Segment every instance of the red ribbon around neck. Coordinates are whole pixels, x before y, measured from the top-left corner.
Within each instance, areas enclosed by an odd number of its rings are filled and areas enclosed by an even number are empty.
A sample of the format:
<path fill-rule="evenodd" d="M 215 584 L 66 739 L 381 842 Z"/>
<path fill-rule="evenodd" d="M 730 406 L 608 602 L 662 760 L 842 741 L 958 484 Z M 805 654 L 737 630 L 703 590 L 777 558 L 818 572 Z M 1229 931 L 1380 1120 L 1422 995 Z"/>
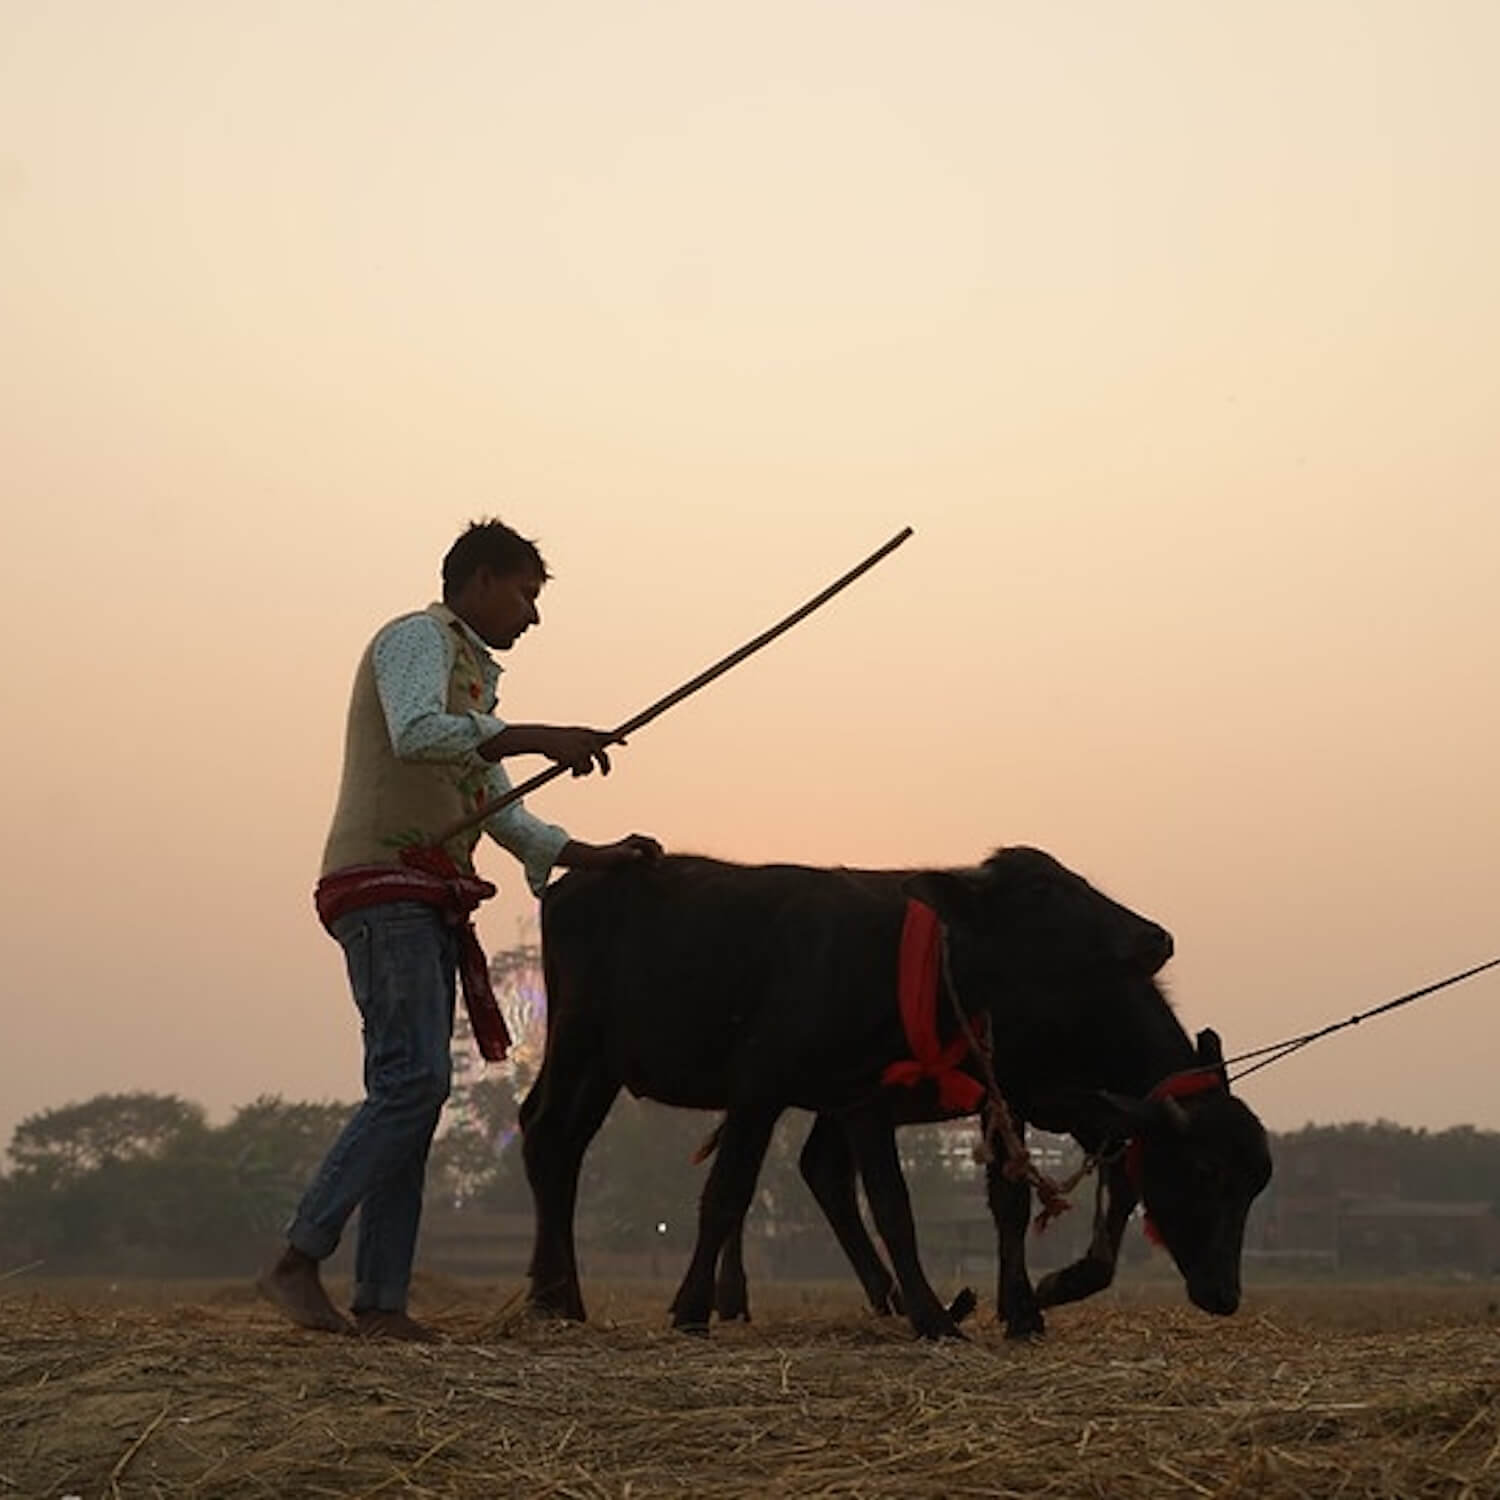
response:
<path fill-rule="evenodd" d="M 913 1056 L 887 1065 L 881 1080 L 888 1085 L 913 1087 L 925 1079 L 936 1080 L 939 1106 L 950 1113 L 968 1113 L 977 1109 L 984 1096 L 984 1085 L 957 1067 L 969 1050 L 967 1039 L 960 1034 L 945 1046 L 940 1042 L 937 1013 L 942 972 L 941 925 L 935 910 L 919 901 L 907 900 L 898 963 L 898 995 L 903 1027 Z"/>

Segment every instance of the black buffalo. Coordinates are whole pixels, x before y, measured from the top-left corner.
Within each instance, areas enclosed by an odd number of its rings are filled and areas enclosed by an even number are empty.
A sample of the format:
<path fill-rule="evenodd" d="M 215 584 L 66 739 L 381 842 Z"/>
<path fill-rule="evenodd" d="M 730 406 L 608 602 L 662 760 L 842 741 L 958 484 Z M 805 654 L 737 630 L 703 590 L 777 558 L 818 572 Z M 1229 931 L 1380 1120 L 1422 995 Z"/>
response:
<path fill-rule="evenodd" d="M 936 1117 L 930 1084 L 898 1089 L 881 1084 L 885 1067 L 909 1053 L 896 1002 L 897 955 L 907 896 L 928 902 L 945 924 L 951 992 L 972 1021 L 988 1020 L 999 1087 L 1018 1117 L 1074 1136 L 1089 1150 L 1132 1139 L 1142 1197 L 1199 1307 L 1229 1313 L 1239 1302 L 1239 1256 L 1247 1207 L 1270 1175 L 1264 1133 L 1254 1115 L 1222 1086 L 1179 1101 L 1150 1097 L 1162 1080 L 1217 1060 L 1197 1053 L 1152 979 L 1171 953 L 1171 937 L 1036 849 L 1007 848 L 972 870 L 917 872 L 739 866 L 688 856 L 610 872 L 573 872 L 550 888 L 543 902 L 543 946 L 550 1025 L 544 1065 L 522 1109 L 525 1163 L 537 1210 L 530 1299 L 536 1310 L 583 1318 L 572 1225 L 581 1157 L 620 1088 L 673 1105 L 726 1111 L 702 1200 L 697 1247 L 672 1307 L 674 1324 L 694 1331 L 708 1326 L 721 1250 L 737 1236 L 773 1126 L 787 1106 L 814 1110 L 830 1195 L 819 1198 L 872 1296 L 887 1273 L 859 1221 L 852 1188 L 857 1170 L 913 1327 L 929 1338 L 958 1332 L 923 1274 L 893 1133 L 900 1123 Z M 1035 1332 L 1041 1320 L 1022 1254 L 1030 1191 L 993 1172 L 990 1191 L 1002 1242 L 1002 1304 L 1010 1332 Z M 1110 1265 L 1136 1193 L 1123 1161 L 1111 1169 L 1110 1209 L 1090 1258 L 1041 1284 L 1040 1301 L 1062 1302 L 1097 1289 L 1104 1248 Z M 945 1041 L 959 1025 L 950 1005 L 939 1016 Z"/>
<path fill-rule="evenodd" d="M 1028 1337 L 1044 1332 L 1043 1308 L 1080 1300 L 1107 1288 L 1113 1281 L 1124 1230 L 1142 1197 L 1139 1158 L 1133 1167 L 1129 1146 L 1148 1129 L 1165 1123 L 1184 1135 L 1192 1135 L 1198 1105 L 1184 1106 L 1179 1112 L 1156 1101 L 1110 1100 L 1118 1112 L 1114 1131 L 1105 1137 L 1087 1123 L 1078 1125 L 1078 1134 L 1100 1158 L 1094 1220 L 1087 1252 L 1076 1262 L 1046 1275 L 1034 1290 L 1026 1267 L 1025 1234 L 1033 1207 L 1029 1185 L 1006 1175 L 1002 1156 L 995 1156 L 986 1168 L 987 1197 L 997 1232 L 998 1266 L 997 1303 L 1009 1337 Z M 819 1113 L 799 1155 L 801 1173 L 856 1272 L 872 1309 L 881 1316 L 903 1311 L 901 1291 L 869 1235 L 858 1207 L 856 1164 L 841 1122 L 833 1115 Z M 723 1321 L 749 1320 L 748 1282 L 744 1266 L 742 1221 L 724 1244 L 715 1285 L 714 1310 Z M 1191 1262 L 1183 1265 L 1192 1298 L 1206 1310 L 1225 1315 L 1237 1310 L 1238 1280 L 1217 1286 Z M 1270 1172 L 1252 1129 L 1246 1132 L 1241 1158 L 1245 1211 Z M 1218 1035 L 1207 1030 L 1199 1035 L 1197 1062 L 1188 1072 L 1213 1071 L 1227 1089 Z M 910 1104 L 896 1115 L 897 1124 L 929 1123 L 958 1117 L 947 1111 Z M 1223 1220 L 1237 1262 L 1244 1214 L 1237 1229 L 1233 1217 Z M 960 1321 L 974 1305 L 972 1294 L 965 1291 L 949 1309 Z M 1024 1120 L 1015 1120 L 1016 1130 L 1024 1136 Z M 710 1152 L 718 1139 L 716 1132 L 707 1143 Z"/>

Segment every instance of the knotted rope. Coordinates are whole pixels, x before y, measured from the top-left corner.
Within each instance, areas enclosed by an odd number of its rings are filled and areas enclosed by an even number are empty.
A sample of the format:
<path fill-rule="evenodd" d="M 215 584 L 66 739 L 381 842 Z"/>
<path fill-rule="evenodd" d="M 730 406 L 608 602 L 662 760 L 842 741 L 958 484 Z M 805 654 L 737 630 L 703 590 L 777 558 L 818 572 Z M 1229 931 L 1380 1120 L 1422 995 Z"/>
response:
<path fill-rule="evenodd" d="M 993 1062 L 992 1029 L 987 1019 L 981 1039 L 960 1003 L 952 977 L 948 934 L 945 926 L 941 936 L 941 982 L 967 1044 L 981 1064 L 986 1092 L 981 1111 L 980 1139 L 974 1151 L 976 1161 L 993 1162 L 999 1154 L 1001 1175 L 1010 1181 L 1024 1181 L 1037 1193 L 1042 1206 L 1033 1223 L 1038 1233 L 1072 1207 L 1068 1196 L 1106 1157 L 1101 1153 L 1088 1153 L 1074 1172 L 1060 1183 L 1041 1170 L 1030 1153 L 996 1078 Z M 1001 1150 L 997 1153 L 995 1145 L 998 1138 Z"/>

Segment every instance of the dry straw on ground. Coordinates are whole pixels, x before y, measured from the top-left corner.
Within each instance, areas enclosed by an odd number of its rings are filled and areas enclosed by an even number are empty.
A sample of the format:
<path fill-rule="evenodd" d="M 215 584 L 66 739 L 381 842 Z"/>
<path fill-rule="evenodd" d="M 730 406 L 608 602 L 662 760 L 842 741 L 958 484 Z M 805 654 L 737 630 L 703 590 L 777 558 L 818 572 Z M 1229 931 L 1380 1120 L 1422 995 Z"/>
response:
<path fill-rule="evenodd" d="M 10 1289 L 0 1307 L 0 1496 L 186 1496 L 677 1497 L 1140 1497 L 1500 1497 L 1500 1335 L 1484 1291 L 1259 1294 L 1235 1320 L 1212 1321 L 1178 1304 L 1116 1297 L 1056 1313 L 1044 1343 L 1010 1345 L 982 1315 L 967 1344 L 921 1345 L 899 1324 L 862 1315 L 843 1289 L 764 1290 L 755 1323 L 688 1340 L 664 1328 L 661 1291 L 594 1293 L 594 1321 L 585 1327 L 530 1324 L 503 1290 L 428 1283 L 422 1310 L 454 1336 L 443 1346 L 380 1345 L 286 1329 L 237 1287 L 149 1305 L 127 1293 Z"/>

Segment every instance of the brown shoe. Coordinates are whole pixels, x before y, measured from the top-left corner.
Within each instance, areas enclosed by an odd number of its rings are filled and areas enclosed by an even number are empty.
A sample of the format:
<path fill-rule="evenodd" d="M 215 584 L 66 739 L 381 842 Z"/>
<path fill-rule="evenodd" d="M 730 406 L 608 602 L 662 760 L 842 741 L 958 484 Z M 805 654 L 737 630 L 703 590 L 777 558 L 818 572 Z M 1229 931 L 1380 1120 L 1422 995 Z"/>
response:
<path fill-rule="evenodd" d="M 354 1327 L 360 1338 L 389 1339 L 427 1343 L 443 1342 L 443 1334 L 410 1318 L 404 1311 L 365 1309 L 354 1313 Z"/>
<path fill-rule="evenodd" d="M 274 1265 L 260 1275 L 256 1283 L 258 1291 L 296 1325 L 309 1329 L 351 1335 L 356 1330 L 334 1307 L 321 1283 L 317 1261 L 289 1246 Z"/>

